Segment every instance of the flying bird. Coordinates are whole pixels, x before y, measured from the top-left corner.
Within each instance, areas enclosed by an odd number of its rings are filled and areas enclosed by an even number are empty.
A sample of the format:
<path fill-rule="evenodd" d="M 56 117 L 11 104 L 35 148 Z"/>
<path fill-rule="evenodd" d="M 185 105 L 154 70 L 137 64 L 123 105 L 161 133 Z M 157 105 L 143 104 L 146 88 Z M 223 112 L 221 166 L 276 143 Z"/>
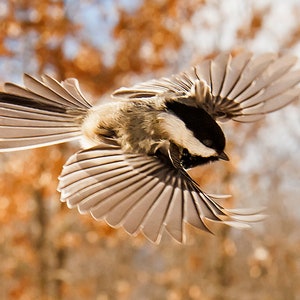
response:
<path fill-rule="evenodd" d="M 5 91 L 0 93 L 0 152 L 29 149 L 76 140 L 81 140 L 82 149 L 70 157 L 64 166 L 59 179 L 58 189 L 61 194 L 61 201 L 66 202 L 69 208 L 77 207 L 80 213 L 90 213 L 96 220 L 105 220 L 110 226 L 117 227 L 121 226 L 129 233 L 134 235 L 141 231 L 150 241 L 158 243 L 165 229 L 177 242 L 185 242 L 185 222 L 203 230 L 210 231 L 208 223 L 215 222 L 243 228 L 249 226 L 249 222 L 260 220 L 262 215 L 259 209 L 226 209 L 219 204 L 218 199 L 224 197 L 206 194 L 189 175 L 187 170 L 193 167 L 220 160 L 229 160 L 225 151 L 226 139 L 218 121 L 233 120 L 239 122 L 253 122 L 299 98 L 300 70 L 295 70 L 296 57 L 290 55 L 264 54 L 255 56 L 247 52 L 243 52 L 235 56 L 223 52 L 214 59 L 206 60 L 187 71 L 167 78 L 155 79 L 127 88 L 123 87 L 115 91 L 108 103 L 92 106 L 80 90 L 77 80 L 72 78 L 60 82 L 46 75 L 39 80 L 24 74 L 24 87 L 6 82 L 4 86 Z"/>

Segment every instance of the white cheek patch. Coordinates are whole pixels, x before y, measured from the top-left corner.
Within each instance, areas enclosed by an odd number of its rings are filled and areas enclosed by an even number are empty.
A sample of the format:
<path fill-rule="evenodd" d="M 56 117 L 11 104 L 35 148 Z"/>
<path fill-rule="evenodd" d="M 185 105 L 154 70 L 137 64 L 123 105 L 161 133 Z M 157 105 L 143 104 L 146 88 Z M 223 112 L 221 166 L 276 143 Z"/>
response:
<path fill-rule="evenodd" d="M 217 152 L 213 149 L 208 147 L 201 143 L 198 139 L 194 137 L 192 131 L 187 128 L 184 122 L 174 115 L 167 113 L 161 113 L 158 118 L 159 122 L 161 125 L 163 131 L 168 134 L 170 140 L 172 140 L 182 147 L 188 149 L 189 153 L 193 155 L 198 155 L 204 157 L 217 156 Z"/>

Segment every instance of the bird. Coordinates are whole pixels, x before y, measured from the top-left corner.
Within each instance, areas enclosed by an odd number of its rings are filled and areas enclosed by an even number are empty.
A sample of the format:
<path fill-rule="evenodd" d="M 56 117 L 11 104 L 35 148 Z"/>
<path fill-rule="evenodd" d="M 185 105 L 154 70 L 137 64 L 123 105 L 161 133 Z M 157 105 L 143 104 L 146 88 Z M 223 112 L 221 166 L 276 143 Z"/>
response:
<path fill-rule="evenodd" d="M 234 55 L 225 51 L 211 59 L 206 59 L 188 70 L 177 74 L 136 84 L 131 87 L 122 87 L 114 91 L 107 102 L 94 105 L 82 94 L 77 79 L 69 78 L 60 82 L 48 75 L 42 75 L 39 80 L 27 74 L 23 75 L 24 87 L 8 82 L 4 84 L 4 91 L 0 93 L 0 152 L 23 150 L 79 140 L 81 148 L 66 161 L 59 178 L 58 189 L 61 199 L 70 208 L 77 208 L 81 214 L 90 214 L 97 220 L 103 220 L 113 228 L 123 227 L 128 234 L 135 236 L 141 232 L 148 240 L 158 244 L 165 231 L 176 241 L 183 244 L 186 240 L 186 223 L 204 231 L 212 232 L 209 224 L 218 223 L 240 228 L 248 228 L 252 222 L 260 221 L 265 215 L 260 208 L 225 208 L 219 202 L 228 195 L 216 195 L 205 193 L 188 172 L 191 168 L 222 160 L 227 161 L 230 157 L 225 153 L 226 139 L 221 127 L 222 122 L 230 120 L 238 122 L 253 122 L 259 120 L 269 113 L 278 110 L 299 98 L 300 70 L 296 68 L 297 57 L 289 54 L 264 53 L 257 55 L 244 51 Z"/>

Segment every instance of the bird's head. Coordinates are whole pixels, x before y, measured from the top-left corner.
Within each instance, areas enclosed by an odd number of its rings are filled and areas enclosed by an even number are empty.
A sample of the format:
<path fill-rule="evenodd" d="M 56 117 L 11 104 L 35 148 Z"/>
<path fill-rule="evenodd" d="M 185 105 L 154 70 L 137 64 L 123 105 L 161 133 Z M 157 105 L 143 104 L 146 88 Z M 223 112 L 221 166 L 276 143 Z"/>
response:
<path fill-rule="evenodd" d="M 229 160 L 224 151 L 226 142 L 223 131 L 213 118 L 201 107 L 190 106 L 181 102 L 173 101 L 166 102 L 167 115 L 163 119 L 162 125 L 165 131 L 169 134 L 170 140 L 182 149 L 181 163 L 184 168 L 189 168 L 221 159 L 224 160 Z"/>

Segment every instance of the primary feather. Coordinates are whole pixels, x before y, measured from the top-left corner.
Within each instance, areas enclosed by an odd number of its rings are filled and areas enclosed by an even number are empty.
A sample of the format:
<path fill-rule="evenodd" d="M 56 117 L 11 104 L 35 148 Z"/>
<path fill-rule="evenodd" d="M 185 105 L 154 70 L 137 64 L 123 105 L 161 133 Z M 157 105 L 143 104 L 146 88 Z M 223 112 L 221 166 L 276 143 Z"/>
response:
<path fill-rule="evenodd" d="M 176 168 L 166 165 L 157 158 L 140 154 L 130 154 L 124 153 L 118 144 L 113 139 L 105 139 L 102 143 L 93 148 L 81 151 L 73 155 L 67 162 L 60 177 L 59 189 L 62 201 L 66 202 L 70 208 L 77 207 L 81 213 L 90 212 L 95 219 L 104 219 L 112 226 L 123 226 L 128 233 L 135 234 L 140 230 L 153 242 L 159 242 L 164 227 L 173 238 L 180 242 L 184 242 L 184 223 L 188 223 L 198 228 L 209 231 L 205 221 L 221 222 L 233 226 L 242 228 L 249 227 L 244 222 L 252 222 L 262 218 L 258 211 L 246 212 L 242 210 L 230 211 L 223 208 L 209 196 L 200 190 L 198 186 L 180 166 Z M 172 156 L 176 156 L 174 150 Z"/>
<path fill-rule="evenodd" d="M 293 69 L 297 61 L 295 56 L 287 55 L 279 57 L 275 54 L 265 54 L 255 57 L 248 53 L 242 53 L 234 57 L 226 53 L 222 53 L 213 60 L 206 60 L 191 70 L 168 78 L 155 79 L 143 83 L 137 84 L 129 88 L 120 88 L 113 93 L 113 97 L 125 99 L 132 99 L 150 98 L 160 96 L 164 96 L 172 98 L 186 98 L 188 99 L 193 98 L 194 103 L 205 108 L 207 112 L 217 120 L 222 119 L 231 119 L 241 122 L 250 122 L 258 120 L 267 113 L 272 112 L 281 108 L 293 101 L 299 98 L 300 91 L 297 85 L 300 81 L 300 70 Z M 195 86 L 202 84 L 204 83 L 208 88 L 205 94 L 195 94 Z"/>

